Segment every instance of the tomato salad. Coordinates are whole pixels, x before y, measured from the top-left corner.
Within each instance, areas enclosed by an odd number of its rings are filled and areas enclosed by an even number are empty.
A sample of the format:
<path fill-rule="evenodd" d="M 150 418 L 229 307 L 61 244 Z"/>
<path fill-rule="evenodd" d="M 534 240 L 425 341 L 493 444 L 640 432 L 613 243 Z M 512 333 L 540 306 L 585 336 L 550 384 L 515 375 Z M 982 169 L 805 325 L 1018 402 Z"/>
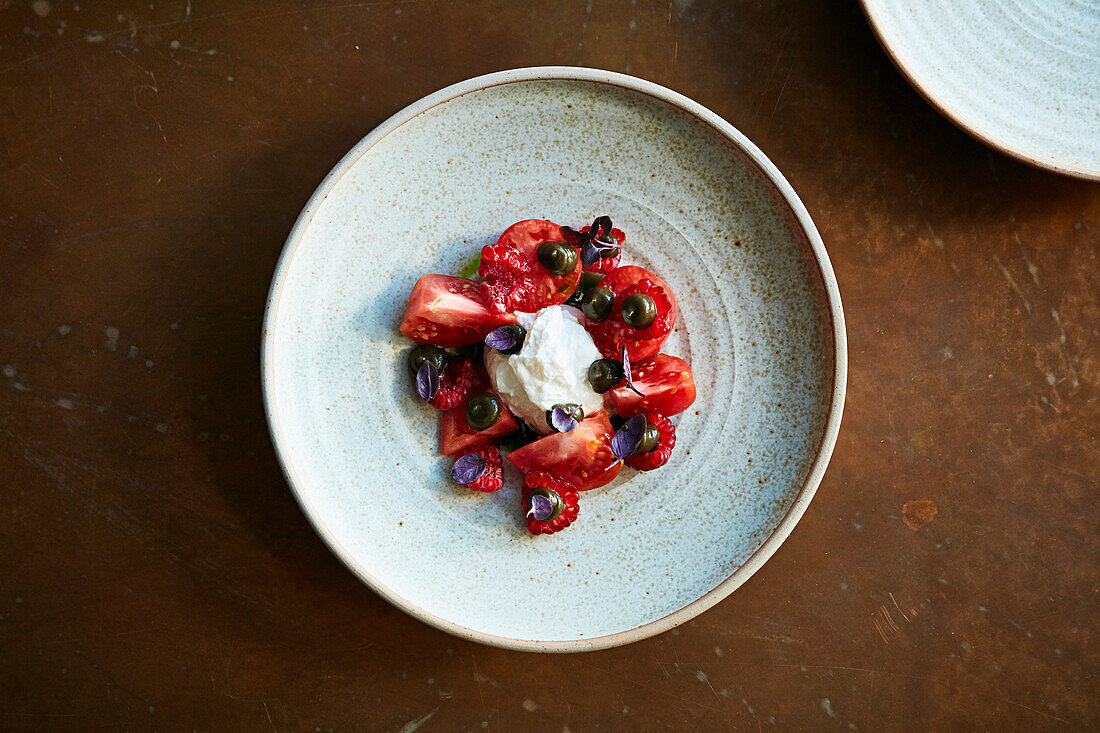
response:
<path fill-rule="evenodd" d="M 680 358 L 660 352 L 676 322 L 677 302 L 666 281 L 642 267 L 619 264 L 627 238 L 605 215 L 579 230 L 535 218 L 515 223 L 480 252 L 476 279 L 435 274 L 423 275 L 414 286 L 399 330 L 419 344 L 408 353 L 407 366 L 417 394 L 441 411 L 441 452 L 454 458 L 452 480 L 477 492 L 495 492 L 503 485 L 502 456 L 525 474 L 521 497 L 527 530 L 533 535 L 554 533 L 566 528 L 579 517 L 579 494 L 614 481 L 625 465 L 640 471 L 654 470 L 668 462 L 676 442 L 676 429 L 669 419 L 689 408 L 697 394 L 690 366 Z"/>

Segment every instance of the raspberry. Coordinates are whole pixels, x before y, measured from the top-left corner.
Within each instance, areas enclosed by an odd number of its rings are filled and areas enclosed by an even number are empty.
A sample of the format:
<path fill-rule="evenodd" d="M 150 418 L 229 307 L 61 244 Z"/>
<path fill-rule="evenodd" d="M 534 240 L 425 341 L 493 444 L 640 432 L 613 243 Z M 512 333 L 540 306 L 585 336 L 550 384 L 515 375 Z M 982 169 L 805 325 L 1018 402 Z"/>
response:
<path fill-rule="evenodd" d="M 468 358 L 457 358 L 450 361 L 439 376 L 440 387 L 435 396 L 430 400 L 430 404 L 441 410 L 450 410 L 460 405 L 471 392 L 475 375 L 473 362 Z"/>
<path fill-rule="evenodd" d="M 525 522 L 528 530 L 532 535 L 549 534 L 563 530 L 575 521 L 579 513 L 578 492 L 572 484 L 549 473 L 538 471 L 526 475 L 522 495 L 522 504 L 525 514 Z M 551 513 L 544 520 L 536 518 L 535 513 L 539 507 L 551 506 Z M 533 509 L 532 502 L 535 495 L 542 496 L 544 500 Z"/>
<path fill-rule="evenodd" d="M 659 413 L 650 411 L 644 413 L 648 422 L 656 427 L 660 436 L 657 446 L 647 453 L 641 454 L 636 453 L 629 456 L 625 459 L 626 464 L 632 468 L 642 471 L 649 471 L 665 465 L 669 459 L 676 442 L 675 426 L 666 417 Z"/>
<path fill-rule="evenodd" d="M 508 244 L 495 243 L 482 248 L 478 274 L 484 281 L 480 286 L 482 297 L 491 312 L 498 313 L 519 310 L 535 287 L 534 280 L 530 277 L 531 265 L 515 247 Z"/>
<path fill-rule="evenodd" d="M 484 446 L 463 454 L 463 456 L 476 453 L 485 460 L 486 468 L 484 473 L 476 480 L 466 486 L 474 491 L 489 493 L 498 491 L 502 486 L 502 459 L 499 449 L 493 446 Z"/>

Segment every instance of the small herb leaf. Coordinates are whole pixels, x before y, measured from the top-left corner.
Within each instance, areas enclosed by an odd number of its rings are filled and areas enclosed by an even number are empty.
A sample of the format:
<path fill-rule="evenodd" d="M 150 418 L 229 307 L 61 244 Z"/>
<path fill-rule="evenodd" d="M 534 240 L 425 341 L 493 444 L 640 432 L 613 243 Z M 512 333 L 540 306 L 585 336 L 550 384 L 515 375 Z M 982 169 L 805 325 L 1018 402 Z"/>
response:
<path fill-rule="evenodd" d="M 636 388 L 632 382 L 632 378 L 631 367 L 627 348 L 624 344 L 622 348 L 622 359 L 624 378 L 627 388 L 631 390 L 639 396 L 644 398 L 646 396 Z"/>
<path fill-rule="evenodd" d="M 540 494 L 533 494 L 530 498 L 530 508 L 525 516 L 532 517 L 538 521 L 545 521 L 553 512 L 553 505 L 549 498 Z"/>
<path fill-rule="evenodd" d="M 580 247 L 584 241 L 588 238 L 586 233 L 584 233 L 567 226 L 563 226 L 559 228 L 562 240 L 574 247 Z"/>
<path fill-rule="evenodd" d="M 481 258 L 480 252 L 469 261 L 466 264 L 460 271 L 458 276 L 465 278 L 472 278 L 478 274 Z"/>
<path fill-rule="evenodd" d="M 551 408 L 550 421 L 551 427 L 559 433 L 564 433 L 569 432 L 576 428 L 579 424 L 577 420 L 574 416 L 574 411 L 558 406 Z"/>
<path fill-rule="evenodd" d="M 590 229 L 590 233 L 595 240 L 604 239 L 612 237 L 611 233 L 613 226 L 611 220 L 608 216 L 600 216 L 595 219 Z"/>
<path fill-rule="evenodd" d="M 419 368 L 416 377 L 416 388 L 420 397 L 425 400 L 430 400 L 434 398 L 440 387 L 439 374 L 435 364 L 430 361 L 424 361 Z"/>
<path fill-rule="evenodd" d="M 495 329 L 488 334 L 485 339 L 485 344 L 498 351 L 503 352 L 507 352 L 516 348 L 519 344 L 517 337 L 517 329 L 509 327 L 511 325 L 505 325 Z"/>
<path fill-rule="evenodd" d="M 612 453 L 621 461 L 636 451 L 640 445 L 645 433 L 647 421 L 644 415 L 639 414 L 629 419 L 614 435 L 611 442 Z"/>
<path fill-rule="evenodd" d="M 485 472 L 487 468 L 486 461 L 484 457 L 477 453 L 470 453 L 459 458 L 455 463 L 452 469 L 452 478 L 457 484 L 467 485 L 477 481 Z"/>
<path fill-rule="evenodd" d="M 590 240 L 586 240 L 581 247 L 580 254 L 580 258 L 584 266 L 590 266 L 600 259 L 600 248 Z"/>

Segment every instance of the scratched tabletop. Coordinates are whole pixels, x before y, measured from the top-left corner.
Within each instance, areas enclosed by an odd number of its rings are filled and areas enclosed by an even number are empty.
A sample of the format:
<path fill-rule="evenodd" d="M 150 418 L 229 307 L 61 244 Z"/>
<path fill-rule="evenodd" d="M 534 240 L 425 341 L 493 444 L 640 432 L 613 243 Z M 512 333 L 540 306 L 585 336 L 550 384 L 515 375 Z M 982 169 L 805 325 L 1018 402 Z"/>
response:
<path fill-rule="evenodd" d="M 1100 186 L 1032 169 L 986 149 L 930 109 L 892 67 L 853 0 L 774 2 L 560 0 L 539 4 L 501 0 L 384 2 L 0 1 L 0 730 L 471 730 L 1047 730 L 1100 727 L 1098 612 L 1100 432 Z M 735 594 L 679 629 L 620 649 L 564 656 L 524 654 L 480 646 L 438 632 L 393 608 L 352 576 L 313 533 L 281 475 L 265 426 L 258 365 L 262 309 L 277 257 L 297 213 L 329 168 L 378 123 L 421 96 L 468 77 L 514 66 L 579 64 L 634 74 L 684 93 L 719 113 L 756 142 L 787 176 L 819 226 L 845 301 L 851 364 L 844 421 L 832 463 L 805 517 L 775 556 Z"/>

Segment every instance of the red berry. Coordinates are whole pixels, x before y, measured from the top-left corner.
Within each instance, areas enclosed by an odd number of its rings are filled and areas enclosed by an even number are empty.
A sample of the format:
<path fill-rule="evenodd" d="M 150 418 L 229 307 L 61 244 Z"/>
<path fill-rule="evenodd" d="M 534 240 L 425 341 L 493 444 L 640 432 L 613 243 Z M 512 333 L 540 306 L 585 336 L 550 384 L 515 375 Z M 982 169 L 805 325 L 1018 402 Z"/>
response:
<path fill-rule="evenodd" d="M 549 473 L 540 471 L 526 474 L 522 496 L 522 504 L 525 514 L 526 527 L 532 535 L 549 534 L 563 530 L 575 521 L 579 512 L 578 492 L 572 484 Z M 548 498 L 556 516 L 542 520 L 536 518 L 532 509 L 532 497 L 535 493 Z M 540 506 L 545 506 L 545 502 L 540 502 Z"/>
<path fill-rule="evenodd" d="M 676 442 L 675 426 L 671 423 L 669 419 L 657 412 L 649 411 L 644 413 L 648 422 L 656 427 L 660 436 L 657 446 L 647 453 L 641 454 L 632 454 L 625 459 L 626 464 L 632 468 L 642 471 L 649 471 L 665 465 L 669 459 Z"/>
<path fill-rule="evenodd" d="M 502 473 L 502 459 L 499 449 L 494 446 L 483 446 L 477 449 L 465 453 L 458 457 L 456 461 L 464 456 L 476 453 L 485 460 L 486 468 L 484 473 L 477 479 L 471 483 L 465 485 L 471 490 L 481 492 L 490 493 L 498 491 L 502 486 L 503 482 Z"/>
<path fill-rule="evenodd" d="M 481 257 L 478 274 L 485 281 L 480 285 L 482 297 L 491 312 L 500 313 L 521 310 L 530 293 L 536 288 L 530 275 L 531 265 L 515 246 L 498 242 L 482 248 Z"/>
<path fill-rule="evenodd" d="M 473 384 L 475 375 L 473 362 L 468 358 L 457 358 L 450 361 L 439 376 L 440 386 L 435 396 L 430 400 L 430 404 L 441 410 L 449 410 L 459 405 L 470 394 Z"/>

